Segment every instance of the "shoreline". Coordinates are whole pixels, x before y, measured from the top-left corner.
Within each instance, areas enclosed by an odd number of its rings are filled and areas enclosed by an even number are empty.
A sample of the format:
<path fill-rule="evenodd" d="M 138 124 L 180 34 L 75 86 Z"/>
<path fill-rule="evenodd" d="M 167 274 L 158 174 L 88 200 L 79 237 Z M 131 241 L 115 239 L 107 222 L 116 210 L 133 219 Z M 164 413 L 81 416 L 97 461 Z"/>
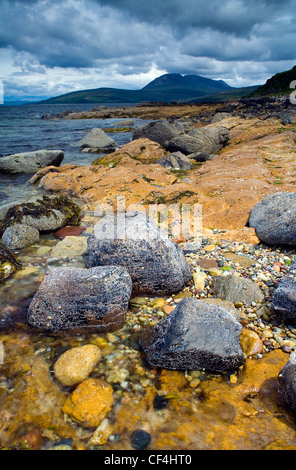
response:
<path fill-rule="evenodd" d="M 159 144 L 148 140 L 132 141 L 94 164 L 85 166 L 65 165 L 40 170 L 33 179 L 48 194 L 66 194 L 74 200 L 78 199 L 83 211 L 80 226 L 86 229 L 66 240 L 56 238 L 53 231 L 42 235 L 37 243 L 17 252 L 24 266 L 2 284 L 3 308 L 0 337 L 4 347 L 5 358 L 1 374 L 0 389 L 5 420 L 0 427 L 0 447 L 12 449 L 53 449 L 67 439 L 69 450 L 132 450 L 132 434 L 143 429 L 151 438 L 150 450 L 214 450 L 295 449 L 293 412 L 280 400 L 276 387 L 277 376 L 296 347 L 296 328 L 282 323 L 274 315 L 271 308 L 272 295 L 279 283 L 286 275 L 293 260 L 294 249 L 262 244 L 252 228 L 247 226 L 250 209 L 267 194 L 294 190 L 296 175 L 294 168 L 294 124 L 285 124 L 277 117 L 261 118 L 266 109 L 260 108 L 260 116 L 249 110 L 249 115 L 225 117 L 216 123 L 209 124 L 217 109 L 216 105 L 196 121 L 187 115 L 188 109 L 183 108 L 185 121 L 191 121 L 194 128 L 223 126 L 229 129 L 230 141 L 214 158 L 188 171 L 163 168 L 157 161 L 167 153 Z M 45 333 L 28 326 L 26 319 L 27 309 L 43 278 L 48 267 L 89 269 L 85 241 L 92 234 L 97 218 L 92 212 L 98 201 L 112 203 L 118 194 L 124 195 L 127 202 L 202 203 L 204 212 L 203 239 L 199 251 L 185 254 L 194 279 L 178 293 L 162 296 L 147 295 L 131 298 L 124 326 L 115 332 L 99 333 L 94 330 L 63 334 Z M 170 370 L 149 365 L 138 344 L 138 334 L 165 319 L 187 297 L 209 302 L 221 302 L 237 314 L 243 331 L 244 365 L 236 370 L 223 373 L 210 373 L 204 370 Z M 114 404 L 100 429 L 82 425 L 62 410 L 74 390 L 59 383 L 53 374 L 54 365 L 64 351 L 92 344 L 100 349 L 102 357 L 89 376 L 93 380 L 103 380 L 113 387 Z M 215 292 L 215 281 L 229 273 L 242 283 L 249 280 L 259 288 L 265 298 L 248 302 L 222 299 Z M 187 240 L 180 239 L 174 242 L 183 250 Z M 171 114 L 170 119 L 183 121 L 178 114 Z"/>

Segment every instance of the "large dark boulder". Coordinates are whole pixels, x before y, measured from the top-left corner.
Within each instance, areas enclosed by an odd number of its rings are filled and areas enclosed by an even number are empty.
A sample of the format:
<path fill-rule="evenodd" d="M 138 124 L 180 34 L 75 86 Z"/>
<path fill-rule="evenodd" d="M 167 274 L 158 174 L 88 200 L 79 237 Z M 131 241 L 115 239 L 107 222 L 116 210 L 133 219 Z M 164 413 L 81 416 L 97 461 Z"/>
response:
<path fill-rule="evenodd" d="M 54 268 L 48 268 L 41 284 L 30 305 L 27 316 L 29 324 L 34 327 L 55 332 L 72 329 L 94 329 L 101 332 L 111 331 L 123 327 L 130 297 L 132 286 L 130 277 L 126 270 L 120 267 L 108 266 L 88 269 L 64 267 Z"/>
<path fill-rule="evenodd" d="M 292 353 L 289 360 L 281 370 L 278 376 L 279 390 L 279 394 L 285 403 L 296 413 L 296 360 L 295 353 Z"/>
<path fill-rule="evenodd" d="M 192 370 L 204 369 L 218 372 L 236 369 L 244 363 L 244 356 L 241 348 L 239 335 L 242 329 L 241 325 L 229 311 L 222 307 L 204 302 L 195 298 L 186 298 L 180 302 L 173 312 L 169 314 L 166 318 L 157 324 L 144 330 L 138 339 L 150 365 L 169 369 Z"/>
<path fill-rule="evenodd" d="M 287 274 L 280 282 L 277 288 L 273 293 L 272 298 L 272 310 L 280 320 L 286 323 L 291 324 L 296 324 L 296 262 L 294 261 Z"/>
<path fill-rule="evenodd" d="M 192 278 L 190 268 L 180 247 L 166 236 L 164 232 L 159 229 L 158 225 L 143 212 L 134 211 L 126 213 L 118 218 L 106 218 L 97 225 L 94 235 L 88 237 L 89 263 L 91 267 L 95 266 L 118 265 L 123 266 L 130 274 L 133 284 L 133 295 L 169 295 L 182 290 Z"/>
<path fill-rule="evenodd" d="M 249 226 L 254 228 L 259 239 L 266 244 L 273 245 L 296 246 L 296 192 L 282 192 L 268 195 L 252 208 L 249 219 Z"/>

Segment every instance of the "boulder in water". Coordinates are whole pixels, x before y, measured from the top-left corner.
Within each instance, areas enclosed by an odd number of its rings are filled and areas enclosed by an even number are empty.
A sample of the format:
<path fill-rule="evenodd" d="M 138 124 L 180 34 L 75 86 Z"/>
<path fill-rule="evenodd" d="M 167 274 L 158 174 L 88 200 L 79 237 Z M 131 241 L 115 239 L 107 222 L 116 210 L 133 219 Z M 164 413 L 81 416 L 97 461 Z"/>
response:
<path fill-rule="evenodd" d="M 64 152 L 61 150 L 37 150 L 39 151 L 28 152 L 16 154 L 0 158 L 0 174 L 20 174 L 18 173 L 31 174 L 35 173 L 42 168 L 49 166 L 59 166 L 64 158 Z"/>

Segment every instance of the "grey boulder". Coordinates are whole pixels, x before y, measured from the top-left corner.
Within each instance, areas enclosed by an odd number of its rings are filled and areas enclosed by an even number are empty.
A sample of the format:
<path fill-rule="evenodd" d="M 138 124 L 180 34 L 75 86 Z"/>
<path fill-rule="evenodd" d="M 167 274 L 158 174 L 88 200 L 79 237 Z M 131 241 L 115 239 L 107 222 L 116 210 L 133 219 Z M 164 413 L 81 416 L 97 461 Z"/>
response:
<path fill-rule="evenodd" d="M 221 121 L 221 120 L 230 118 L 233 116 L 229 113 L 225 112 L 217 112 L 213 117 L 211 121 L 211 123 L 215 123 Z"/>
<path fill-rule="evenodd" d="M 133 288 L 133 295 L 169 295 L 183 289 L 192 278 L 190 268 L 180 247 L 168 238 L 158 225 L 143 212 L 134 211 L 121 214 L 119 218 L 107 217 L 96 226 L 94 234 L 88 238 L 89 266 L 121 265 L 127 270 L 132 278 Z"/>
<path fill-rule="evenodd" d="M 252 208 L 249 219 L 249 226 L 254 228 L 259 239 L 266 244 L 273 245 L 296 246 L 296 192 L 282 192 L 268 195 Z"/>
<path fill-rule="evenodd" d="M 2 239 L 10 249 L 15 250 L 21 249 L 29 246 L 35 243 L 39 240 L 39 231 L 33 227 L 23 224 L 14 224 L 6 229 L 3 234 Z"/>
<path fill-rule="evenodd" d="M 64 158 L 64 152 L 61 150 L 37 150 L 39 151 L 21 153 L 12 155 L 5 157 L 0 158 L 0 174 L 19 174 L 17 173 L 31 174 L 35 173 L 42 168 L 49 166 L 59 166 Z"/>
<path fill-rule="evenodd" d="M 133 134 L 133 140 L 142 138 L 146 138 L 156 142 L 165 147 L 169 141 L 180 134 L 181 130 L 166 121 L 156 121 L 158 122 L 153 122 L 146 125 L 135 128 Z"/>
<path fill-rule="evenodd" d="M 77 144 L 82 148 L 88 150 L 94 150 L 98 151 L 100 150 L 108 152 L 109 151 L 113 151 L 117 146 L 115 141 L 105 133 L 102 129 L 98 128 L 94 128 L 89 132 Z"/>
<path fill-rule="evenodd" d="M 56 230 L 66 225 L 79 225 L 79 221 L 81 217 L 81 210 L 78 205 L 74 203 L 71 199 L 65 196 L 58 196 L 53 195 L 49 196 L 35 196 L 32 198 L 19 204 L 9 204 L 5 205 L 0 208 L 0 233 L 3 234 L 7 228 L 15 224 L 22 224 L 27 225 L 41 231 L 51 231 Z"/>
<path fill-rule="evenodd" d="M 186 155 L 194 153 L 202 153 L 215 154 L 219 153 L 224 146 L 228 143 L 230 134 L 228 129 L 222 126 L 215 127 L 205 127 L 192 130 L 188 134 L 180 135 L 170 140 L 167 146 L 167 149 L 172 152 L 179 151 Z"/>
<path fill-rule="evenodd" d="M 173 312 L 157 324 L 144 330 L 139 337 L 139 342 L 151 365 L 168 369 L 193 370 L 205 369 L 209 371 L 219 372 L 236 369 L 244 363 L 244 356 L 241 348 L 239 335 L 242 329 L 241 325 L 227 309 L 216 305 L 211 305 L 195 298 L 186 298 L 180 302 Z"/>
<path fill-rule="evenodd" d="M 165 168 L 178 169 L 178 170 L 182 169 L 185 170 L 192 169 L 193 165 L 192 164 L 188 158 L 180 152 L 176 152 L 167 155 L 156 162 Z"/>
<path fill-rule="evenodd" d="M 48 268 L 44 278 L 28 309 L 27 319 L 29 324 L 34 327 L 55 332 L 71 329 L 95 329 L 103 332 L 115 330 L 123 326 L 125 318 L 132 287 L 131 279 L 127 271 L 120 267 L 110 266 L 106 267 L 97 267 L 89 269 L 64 267 L 54 268 Z"/>
<path fill-rule="evenodd" d="M 259 302 L 264 300 L 264 294 L 254 281 L 242 277 L 238 277 L 233 275 L 228 275 L 226 276 L 217 276 L 213 277 L 212 285 L 213 291 L 214 296 L 223 300 L 227 300 L 233 303 L 242 302 L 247 306 L 251 305 L 252 302 Z"/>

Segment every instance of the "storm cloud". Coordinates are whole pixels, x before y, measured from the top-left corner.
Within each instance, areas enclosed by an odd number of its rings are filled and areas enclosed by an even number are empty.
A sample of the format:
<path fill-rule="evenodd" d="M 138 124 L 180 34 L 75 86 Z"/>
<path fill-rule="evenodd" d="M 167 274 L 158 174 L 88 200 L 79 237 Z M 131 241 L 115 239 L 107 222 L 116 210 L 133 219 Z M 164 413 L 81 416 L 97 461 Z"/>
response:
<path fill-rule="evenodd" d="M 52 96 L 84 88 L 96 88 L 104 86 L 133 89 L 140 88 L 162 73 L 194 73 L 216 79 L 222 79 L 234 86 L 243 86 L 264 83 L 272 74 L 291 68 L 295 63 L 295 45 L 296 39 L 295 16 L 295 0 L 211 0 L 207 2 L 199 0 L 31 0 L 0 0 L 0 78 L 4 83 L 7 94 L 19 98 L 27 96 Z"/>

